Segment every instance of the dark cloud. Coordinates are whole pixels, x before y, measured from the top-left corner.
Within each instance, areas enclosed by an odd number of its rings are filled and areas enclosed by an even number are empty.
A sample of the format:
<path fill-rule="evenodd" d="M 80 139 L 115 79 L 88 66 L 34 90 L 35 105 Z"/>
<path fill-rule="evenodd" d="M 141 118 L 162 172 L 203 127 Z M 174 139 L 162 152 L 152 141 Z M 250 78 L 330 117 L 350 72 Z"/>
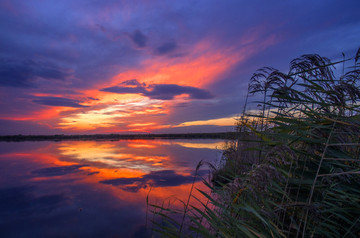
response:
<path fill-rule="evenodd" d="M 176 42 L 172 41 L 168 41 L 170 42 L 167 42 L 163 44 L 157 48 L 156 49 L 156 53 L 160 55 L 163 55 L 169 53 L 173 51 L 177 48 L 177 46 Z"/>
<path fill-rule="evenodd" d="M 106 32 L 106 28 L 103 26 L 99 24 L 95 24 L 97 28 L 98 27 L 102 32 Z"/>
<path fill-rule="evenodd" d="M 91 172 L 87 174 L 89 176 L 101 173 L 98 171 L 93 171 L 95 172 Z"/>
<path fill-rule="evenodd" d="M 50 79 L 61 80 L 65 79 L 69 74 L 62 69 L 49 63 L 45 63 L 37 62 L 31 60 L 27 61 L 17 61 L 1 59 L 0 62 L 0 86 L 7 87 L 28 88 L 36 86 L 35 80 L 38 78 Z"/>
<path fill-rule="evenodd" d="M 159 187 L 178 186 L 184 184 L 188 184 L 193 182 L 193 176 L 185 176 L 177 174 L 172 170 L 164 170 L 152 172 L 142 177 L 136 178 L 122 178 L 107 180 L 100 181 L 100 183 L 113 185 L 114 186 L 119 186 L 121 189 L 132 192 L 136 192 L 142 188 L 146 188 L 150 184 L 155 187 Z M 199 180 L 199 178 L 196 179 Z"/>
<path fill-rule="evenodd" d="M 39 169 L 30 172 L 38 177 L 45 177 L 60 176 L 69 174 L 76 173 L 80 172 L 79 168 L 84 167 L 84 165 L 73 165 L 69 166 L 65 166 L 51 167 Z"/>
<path fill-rule="evenodd" d="M 88 99 L 97 101 L 100 100 L 100 99 L 92 97 L 88 97 Z"/>
<path fill-rule="evenodd" d="M 189 94 L 190 98 L 193 99 L 209 99 L 214 97 L 208 92 L 204 90 L 198 88 L 187 86 L 181 86 L 174 84 L 156 84 L 152 86 L 152 90 L 147 92 L 144 96 L 148 96 L 151 98 L 157 99 L 168 100 L 173 99 L 174 96 L 184 94 Z"/>
<path fill-rule="evenodd" d="M 69 107 L 80 108 L 89 107 L 87 106 L 81 105 L 78 100 L 76 100 L 60 97 L 55 97 L 39 96 L 32 100 L 35 103 L 50 106 L 60 106 Z"/>
<path fill-rule="evenodd" d="M 137 30 L 130 36 L 130 37 L 133 42 L 137 47 L 142 48 L 146 46 L 147 42 L 147 38 L 141 31 Z"/>
<path fill-rule="evenodd" d="M 116 93 L 123 94 L 140 94 L 148 97 L 154 99 L 169 100 L 173 99 L 176 95 L 188 94 L 191 99 L 209 99 L 214 97 L 210 92 L 195 87 L 187 86 L 182 86 L 174 84 L 153 84 L 151 85 L 141 84 L 135 79 L 131 80 L 125 81 L 118 86 L 115 86 L 101 89 L 100 91 Z"/>
<path fill-rule="evenodd" d="M 159 171 L 153 172 L 144 176 L 143 178 L 148 181 L 150 181 L 156 186 L 162 187 L 173 186 L 177 186 L 179 185 L 191 183 L 193 180 L 193 176 L 185 176 L 177 174 L 172 170 L 162 170 L 164 171 Z"/>
<path fill-rule="evenodd" d="M 147 85 L 143 83 L 142 84 L 135 79 L 130 79 L 132 80 L 127 80 L 122 82 L 120 85 L 134 86 L 138 86 L 138 87 L 142 86 L 143 87 Z"/>
<path fill-rule="evenodd" d="M 146 89 L 145 89 L 141 87 L 130 87 L 116 86 L 112 86 L 114 87 L 110 87 L 102 89 L 100 91 L 116 93 L 123 94 L 142 94 L 146 93 Z"/>

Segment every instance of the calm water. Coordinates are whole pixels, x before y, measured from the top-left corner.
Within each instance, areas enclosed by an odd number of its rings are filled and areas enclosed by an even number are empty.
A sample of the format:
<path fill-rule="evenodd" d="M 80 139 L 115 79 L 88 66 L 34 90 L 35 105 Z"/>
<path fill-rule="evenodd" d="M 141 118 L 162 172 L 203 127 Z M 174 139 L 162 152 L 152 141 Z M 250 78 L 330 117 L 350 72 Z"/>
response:
<path fill-rule="evenodd" d="M 224 142 L 217 140 L 131 140 L 127 141 L 76 141 L 54 142 L 0 142 L 0 237 L 145 237 L 146 198 L 151 186 L 150 203 L 160 204 L 164 201 L 180 199 L 186 200 L 193 178 L 194 170 L 198 162 L 202 160 L 213 162 L 221 156 L 221 152 Z M 207 168 L 203 167 L 199 173 L 207 177 Z M 195 185 L 201 188 L 202 184 L 199 180 Z"/>

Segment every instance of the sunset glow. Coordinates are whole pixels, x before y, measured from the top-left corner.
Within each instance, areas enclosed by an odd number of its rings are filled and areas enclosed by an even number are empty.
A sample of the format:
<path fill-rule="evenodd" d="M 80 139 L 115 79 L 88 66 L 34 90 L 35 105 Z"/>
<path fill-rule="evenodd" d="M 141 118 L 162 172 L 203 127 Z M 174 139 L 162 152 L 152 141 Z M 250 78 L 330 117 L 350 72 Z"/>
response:
<path fill-rule="evenodd" d="M 235 123 L 234 119 L 241 111 L 246 93 L 248 81 L 255 70 L 263 66 L 282 65 L 281 59 L 290 59 L 309 52 L 335 58 L 341 53 L 353 52 L 358 45 L 358 30 L 353 4 L 338 4 L 333 8 L 318 10 L 321 4 L 315 5 L 302 2 L 267 4 L 245 3 L 232 1 L 213 4 L 201 2 L 195 5 L 188 1 L 165 3 L 155 1 L 134 3 L 127 3 L 123 1 L 113 1 L 96 4 L 66 1 L 55 4 L 36 1 L 32 4 L 26 2 L 5 0 L 1 2 L 2 50 L 0 74 L 0 135 L 29 134 L 70 134 L 210 132 L 231 131 Z M 336 32 L 354 36 L 344 41 L 339 41 Z M 321 12 L 308 18 L 308 12 Z M 252 14 L 269 11 L 273 14 Z M 319 39 L 309 44 L 309 39 Z"/>
<path fill-rule="evenodd" d="M 104 1 L 72 0 L 0 0 L 0 237 L 159 237 L 241 236 L 242 231 L 245 235 L 270 236 L 303 235 L 319 223 L 317 208 L 311 210 L 323 193 L 316 190 L 341 177 L 354 174 L 353 168 L 336 171 L 338 158 L 322 158 L 338 147 L 334 133 L 337 121 L 328 130 L 325 124 L 323 136 L 330 132 L 323 155 L 313 160 L 321 158 L 319 168 L 310 165 L 309 174 L 315 167 L 315 181 L 305 202 L 299 188 L 297 192 L 287 185 L 300 178 L 296 164 L 307 166 L 306 157 L 291 141 L 297 130 L 292 127 L 289 135 L 285 124 L 296 121 L 297 102 L 305 106 L 310 102 L 317 113 L 333 111 L 337 117 L 355 118 L 355 114 L 335 105 L 357 105 L 356 72 L 349 72 L 360 63 L 360 0 L 294 0 L 290 1 L 198 0 L 167 1 L 161 0 L 108 0 Z M 354 228 L 358 221 L 350 212 L 337 220 Z M 325 95 L 330 104 L 316 104 L 319 95 Z M 292 194 L 304 205 L 293 207 Z M 306 94 L 304 83 L 317 86 Z M 278 113 L 289 109 L 289 121 Z M 314 233 L 324 234 L 328 231 L 320 227 Z M 277 140 L 268 143 L 267 132 Z M 299 219 L 292 219 L 292 214 L 300 214 Z M 282 134 L 278 139 L 274 137 L 274 132 Z M 334 66 L 333 74 L 327 69 Z M 282 171 L 294 172 L 292 176 Z"/>
<path fill-rule="evenodd" d="M 195 50 L 188 56 L 182 59 L 174 58 L 172 61 L 166 58 L 146 60 L 143 62 L 139 69 L 133 69 L 120 73 L 109 80 L 107 85 L 103 83 L 96 88 L 82 92 L 89 98 L 98 98 L 95 100 L 86 102 L 88 107 L 69 114 L 61 119 L 57 126 L 62 129 L 67 130 L 81 131 L 94 130 L 100 128 L 119 129 L 120 124 L 129 131 L 147 132 L 157 128 L 168 128 L 174 125 L 161 125 L 161 121 L 157 119 L 138 119 L 140 115 L 164 115 L 171 113 L 170 108 L 172 104 L 179 102 L 189 101 L 189 95 L 185 94 L 180 94 L 174 98 L 171 102 L 158 99 L 153 99 L 135 93 L 131 94 L 127 93 L 121 94 L 114 92 L 105 93 L 96 91 L 103 87 L 110 86 L 116 86 L 132 79 L 136 79 L 136 85 L 126 85 L 128 89 L 137 89 L 139 85 L 149 86 L 149 91 L 153 90 L 151 85 L 168 85 L 176 81 L 176 85 L 197 88 L 203 88 L 212 83 L 229 70 L 237 62 L 246 56 L 235 55 L 228 49 L 228 53 L 212 52 L 210 44 L 202 44 L 199 46 L 195 46 Z M 204 124 L 185 123 L 173 126 L 202 125 L 230 126 L 234 123 L 222 123 L 218 120 L 214 125 L 211 120 Z M 128 123 L 133 120 L 131 118 L 137 117 L 135 123 Z"/>

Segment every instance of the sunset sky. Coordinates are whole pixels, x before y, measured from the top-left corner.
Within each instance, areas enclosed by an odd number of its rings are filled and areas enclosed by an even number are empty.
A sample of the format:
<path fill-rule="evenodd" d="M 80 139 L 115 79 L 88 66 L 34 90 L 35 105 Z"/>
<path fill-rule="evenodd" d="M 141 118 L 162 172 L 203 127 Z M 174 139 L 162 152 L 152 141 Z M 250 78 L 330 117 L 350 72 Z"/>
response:
<path fill-rule="evenodd" d="M 307 53 L 316 53 L 334 60 L 342 59 L 342 53 L 351 58 L 360 45 L 360 0 L 290 0 L 286 1 L 200 0 L 163 1 L 141 0 L 126 1 L 76 0 L 0 0 L 0 134 L 83 134 L 106 133 L 171 133 L 232 131 L 234 119 L 241 111 L 246 93 L 248 81 L 254 71 L 264 66 L 271 66 L 287 72 L 289 61 Z"/>

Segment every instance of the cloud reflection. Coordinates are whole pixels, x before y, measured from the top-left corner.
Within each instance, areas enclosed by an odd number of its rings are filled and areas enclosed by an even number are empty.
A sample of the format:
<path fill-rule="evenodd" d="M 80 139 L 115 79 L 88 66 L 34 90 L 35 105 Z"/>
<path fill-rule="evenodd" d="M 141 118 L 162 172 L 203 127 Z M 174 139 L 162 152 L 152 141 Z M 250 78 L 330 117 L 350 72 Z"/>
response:
<path fill-rule="evenodd" d="M 148 172 L 156 170 L 161 170 L 164 162 L 170 160 L 167 156 L 155 153 L 145 153 L 141 149 L 145 147 L 135 148 L 128 148 L 127 144 L 131 142 L 114 143 L 100 142 L 82 142 L 65 143 L 61 143 L 58 149 L 61 155 L 65 156 L 73 161 L 81 161 L 99 168 L 123 168 L 137 170 L 144 172 Z"/>
<path fill-rule="evenodd" d="M 113 185 L 114 186 L 118 186 L 122 189 L 126 191 L 133 192 L 137 192 L 142 188 L 146 188 L 150 185 L 154 187 L 160 187 L 179 186 L 179 185 L 192 183 L 194 179 L 193 176 L 186 176 L 178 174 L 173 170 L 164 170 L 152 172 L 141 177 L 135 178 L 120 178 L 100 181 L 100 183 Z M 200 180 L 197 176 L 196 181 Z"/>
<path fill-rule="evenodd" d="M 32 171 L 31 173 L 39 177 L 44 177 L 61 176 L 69 174 L 76 173 L 80 172 L 80 168 L 84 167 L 86 165 L 71 165 L 69 166 L 65 166 L 51 167 L 39 169 Z"/>
<path fill-rule="evenodd" d="M 180 200 L 186 199 L 193 180 L 194 170 L 198 159 L 207 158 L 211 159 L 214 151 L 207 148 L 196 149 L 196 147 L 213 146 L 216 140 L 129 140 L 127 141 L 91 141 L 49 142 L 0 143 L 0 213 L 0 229 L 3 237 L 11 237 L 15 234 L 19 237 L 52 237 L 56 236 L 67 237 L 141 237 L 147 233 L 141 225 L 145 224 L 145 200 L 149 190 L 149 186 L 153 185 L 152 194 L 148 201 L 154 204 L 158 204 L 170 197 Z M 200 189 L 201 183 L 197 177 L 195 186 Z M 203 176 L 206 171 L 204 170 L 198 173 Z M 192 143 L 195 148 L 191 148 Z"/>

